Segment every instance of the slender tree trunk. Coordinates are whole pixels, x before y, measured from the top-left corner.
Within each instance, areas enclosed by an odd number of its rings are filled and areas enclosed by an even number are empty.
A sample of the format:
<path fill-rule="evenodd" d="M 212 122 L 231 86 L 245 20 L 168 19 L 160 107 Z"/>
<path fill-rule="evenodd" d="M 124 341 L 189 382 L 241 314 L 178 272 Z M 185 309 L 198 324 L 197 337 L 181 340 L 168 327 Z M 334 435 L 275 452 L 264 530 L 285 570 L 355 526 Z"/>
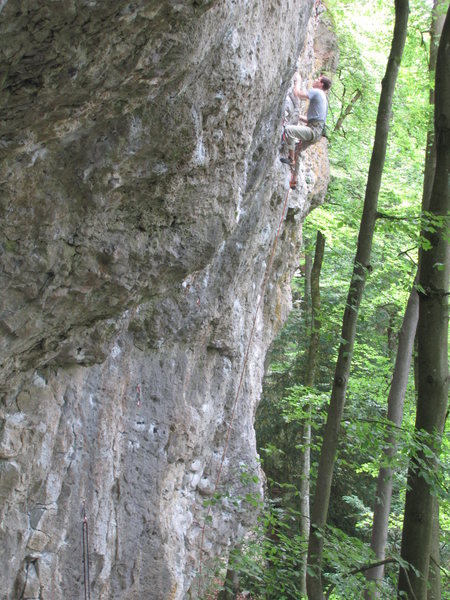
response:
<path fill-rule="evenodd" d="M 307 543 L 309 538 L 310 520 L 310 454 L 311 432 L 311 410 L 309 405 L 306 411 L 307 412 L 305 421 L 301 425 L 301 448 L 298 468 L 300 475 L 299 495 L 300 501 L 299 511 L 300 511 L 299 531 L 302 538 Z M 304 314 L 306 326 L 311 329 L 313 323 L 312 292 L 312 277 L 313 263 L 311 253 L 307 252 L 305 255 L 305 288 L 304 301 L 305 309 Z M 301 563 L 300 574 L 300 592 L 302 596 L 306 596 L 306 559 Z M 308 373 L 309 357 L 306 369 L 306 377 L 308 377 Z M 311 348 L 311 338 L 310 342 L 309 353 Z"/>
<path fill-rule="evenodd" d="M 309 539 L 310 523 L 310 468 L 311 464 L 310 459 L 311 433 L 311 406 L 309 405 L 306 410 L 307 414 L 301 430 L 302 448 L 299 464 L 299 470 L 301 477 L 299 489 L 300 503 L 300 516 L 299 529 L 301 537 L 307 543 Z M 301 597 L 305 597 L 307 592 L 306 585 L 307 562 L 305 556 L 300 569 L 300 589 Z"/>
<path fill-rule="evenodd" d="M 308 544 L 310 529 L 310 481 L 311 459 L 310 449 L 311 443 L 311 406 L 309 405 L 306 410 L 306 418 L 302 426 L 302 449 L 299 464 L 299 471 L 301 475 L 301 479 L 299 488 L 300 504 L 300 514 L 299 531 L 302 539 Z M 307 592 L 306 583 L 307 565 L 306 554 L 302 561 L 300 571 L 300 588 L 301 598 L 306 597 Z"/>
<path fill-rule="evenodd" d="M 226 574 L 224 585 L 224 589 L 221 590 L 218 595 L 218 600 L 235 600 L 239 592 L 239 577 L 237 572 L 230 567 L 228 567 Z"/>
<path fill-rule="evenodd" d="M 396 17 L 392 45 L 385 76 L 383 80 L 378 112 L 374 145 L 370 164 L 357 249 L 343 322 L 339 351 L 319 464 L 315 493 L 311 513 L 311 530 L 308 551 L 308 563 L 309 567 L 307 579 L 308 596 L 310 600 L 323 600 L 321 571 L 323 548 L 323 530 L 326 524 L 334 465 L 337 451 L 338 435 L 345 402 L 345 397 L 355 336 L 357 316 L 365 284 L 366 274 L 369 268 L 378 197 L 385 158 L 388 132 L 392 106 L 392 99 L 406 36 L 409 7 L 408 0 L 395 0 Z"/>
<path fill-rule="evenodd" d="M 439 42 L 444 24 L 446 8 L 448 4 L 448 0 L 434 0 L 432 20 L 430 32 L 430 46 L 429 63 L 428 67 L 430 75 L 435 72 Z M 434 121 L 429 123 L 429 129 L 427 137 L 427 160 L 425 165 L 424 180 L 424 200 L 422 204 L 423 210 L 428 210 L 436 166 L 436 153 L 435 142 Z M 429 104 L 434 107 L 435 101 L 435 93 L 434 86 L 431 84 L 430 89 Z"/>
<path fill-rule="evenodd" d="M 319 348 L 321 323 L 320 308 L 320 274 L 324 256 L 325 238 L 322 233 L 318 230 L 316 242 L 314 261 L 310 273 L 311 321 L 311 330 L 305 378 L 305 386 L 314 387 L 317 371 L 317 360 Z M 310 526 L 310 457 L 311 435 L 311 407 L 307 406 L 308 414 L 302 426 L 302 447 L 299 464 L 299 471 L 301 475 L 301 480 L 299 492 L 300 496 L 300 535 L 308 542 Z M 305 558 L 301 567 L 301 584 L 300 591 L 303 596 L 307 594 L 306 583 L 307 563 Z"/>
<path fill-rule="evenodd" d="M 427 448 L 411 459 L 408 478 L 401 550 L 402 559 L 411 565 L 413 569 L 400 568 L 398 591 L 410 598 L 425 600 L 427 596 L 427 581 L 429 568 L 434 496 L 429 482 L 438 468 L 437 462 L 448 403 L 448 299 L 450 266 L 449 245 L 446 236 L 448 225 L 445 220 L 450 208 L 449 180 L 450 162 L 450 106 L 448 100 L 450 94 L 450 8 L 442 31 L 437 60 L 435 94 L 435 122 L 436 168 L 429 209 L 431 214 L 444 219 L 443 224 L 437 224 L 433 232 L 426 231 L 422 232 L 431 244 L 430 250 L 421 250 L 419 262 L 420 278 L 419 315 L 418 333 L 419 379 L 418 398 L 415 431 L 423 438 Z"/>
<path fill-rule="evenodd" d="M 317 370 L 317 361 L 320 337 L 321 320 L 320 311 L 320 274 L 323 260 L 325 244 L 325 238 L 319 230 L 317 233 L 315 253 L 311 274 L 311 331 L 305 380 L 305 386 L 310 387 L 314 386 Z"/>
<path fill-rule="evenodd" d="M 308 249 L 305 253 L 305 262 L 304 269 L 300 268 L 304 275 L 305 279 L 303 297 L 301 303 L 301 314 L 304 327 L 298 329 L 297 341 L 298 345 L 304 344 L 304 339 L 310 330 L 312 325 L 311 286 L 311 276 L 313 265 L 313 260 L 312 253 L 309 251 L 309 242 L 305 242 L 305 245 Z M 301 355 L 298 354 L 294 363 L 291 374 L 292 381 L 293 383 L 304 382 L 305 378 L 304 365 Z"/>
<path fill-rule="evenodd" d="M 305 280 L 304 301 L 303 303 L 305 308 L 304 310 L 305 324 L 306 329 L 310 329 L 312 321 L 311 293 L 311 280 L 313 264 L 312 256 L 309 250 L 305 255 Z"/>
<path fill-rule="evenodd" d="M 427 600 L 440 600 L 441 596 L 440 546 L 439 509 L 439 503 L 435 497 L 433 504 L 433 515 L 432 534 L 428 580 L 429 588 L 428 586 Z M 434 0 L 433 15 L 430 33 L 430 49 L 429 72 L 434 73 L 436 66 L 439 42 L 445 19 L 445 10 L 448 5 L 448 0 Z M 428 211 L 436 164 L 436 147 L 434 133 L 434 127 L 430 127 L 427 139 L 427 161 L 425 166 L 424 183 L 424 193 L 423 210 Z M 430 87 L 430 104 L 434 106 L 434 86 Z"/>
<path fill-rule="evenodd" d="M 418 318 L 418 294 L 414 287 L 408 301 L 400 334 L 396 360 L 390 392 L 388 399 L 388 413 L 387 417 L 397 428 L 402 424 L 404 402 Z M 389 468 L 381 468 L 378 477 L 375 501 L 371 543 L 371 548 L 380 561 L 384 559 L 387 541 L 392 488 L 393 469 Z M 434 141 L 434 129 L 430 123 L 427 139 L 427 146 L 424 176 L 422 210 L 428 212 L 436 162 L 436 147 Z M 438 44 L 445 18 L 442 7 L 448 0 L 435 0 L 433 10 L 430 32 L 431 37 L 429 63 L 429 73 L 435 73 Z M 388 464 L 395 455 L 397 448 L 394 431 L 390 431 L 386 441 L 385 459 Z M 367 581 L 380 581 L 384 576 L 384 565 L 381 565 L 366 572 Z M 375 586 L 366 592 L 365 599 L 370 600 L 378 598 L 379 594 Z M 430 87 L 430 105 L 434 106 L 434 87 Z"/>
<path fill-rule="evenodd" d="M 238 574 L 239 569 L 235 570 L 236 561 L 236 557 L 240 556 L 242 548 L 240 544 L 230 551 L 223 589 L 218 593 L 217 598 L 219 600 L 236 600 L 240 591 L 239 572 Z"/>
<path fill-rule="evenodd" d="M 397 451 L 397 429 L 402 424 L 404 402 L 411 363 L 418 318 L 418 294 L 414 288 L 410 294 L 405 312 L 403 321 L 399 336 L 399 342 L 391 386 L 388 398 L 388 408 L 387 419 L 393 426 L 388 430 L 385 440 L 384 461 L 389 465 Z M 390 466 L 380 467 L 375 498 L 371 543 L 371 548 L 379 561 L 383 561 L 385 557 L 392 492 L 393 470 Z M 379 598 L 375 583 L 384 577 L 384 563 L 367 571 L 366 576 L 367 580 L 374 583 L 365 594 L 366 600 Z"/>

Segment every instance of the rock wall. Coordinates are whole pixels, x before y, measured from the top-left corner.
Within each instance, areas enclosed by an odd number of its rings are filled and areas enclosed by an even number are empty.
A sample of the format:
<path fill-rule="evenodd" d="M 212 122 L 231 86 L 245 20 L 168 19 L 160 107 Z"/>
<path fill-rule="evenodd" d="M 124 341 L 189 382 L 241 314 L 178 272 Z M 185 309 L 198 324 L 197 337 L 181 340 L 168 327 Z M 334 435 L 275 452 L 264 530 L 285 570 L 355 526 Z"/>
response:
<path fill-rule="evenodd" d="M 305 154 L 298 192 L 292 193 L 260 310 L 255 312 L 286 192 L 288 175 L 277 158 L 283 100 L 299 54 L 302 73 L 313 69 L 317 4 L 310 0 L 145 0 L 105 2 L 94 0 L 1 0 L 0 5 L 1 62 L 0 229 L 1 292 L 0 321 L 0 509 L 0 598 L 53 600 L 85 597 L 82 533 L 88 531 L 90 597 L 101 600 L 198 598 L 199 567 L 227 550 L 251 525 L 254 511 L 242 500 L 247 492 L 261 494 L 261 486 L 244 475 L 258 472 L 253 425 L 254 412 L 259 397 L 266 350 L 290 308 L 289 282 L 296 263 L 301 221 L 314 203 L 322 202 L 328 176 L 325 140 Z M 216 490 L 221 496 L 208 518 L 204 503 Z M 232 413 L 247 350 L 249 358 L 233 419 Z"/>

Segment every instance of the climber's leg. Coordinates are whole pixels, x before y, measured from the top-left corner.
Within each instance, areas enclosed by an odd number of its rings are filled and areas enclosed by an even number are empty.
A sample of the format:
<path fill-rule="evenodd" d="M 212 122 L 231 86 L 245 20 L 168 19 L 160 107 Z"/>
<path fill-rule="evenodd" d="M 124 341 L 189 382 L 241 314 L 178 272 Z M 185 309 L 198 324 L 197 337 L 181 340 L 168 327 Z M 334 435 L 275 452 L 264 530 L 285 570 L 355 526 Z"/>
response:
<path fill-rule="evenodd" d="M 296 156 L 294 150 L 289 149 L 288 152 L 288 156 L 286 157 L 280 157 L 280 160 L 282 163 L 290 165 L 292 167 L 295 163 Z"/>
<path fill-rule="evenodd" d="M 288 148 L 288 158 L 283 157 L 280 159 L 282 163 L 288 164 L 291 166 L 294 164 L 296 159 L 295 148 L 296 143 L 301 142 L 305 142 L 313 140 L 313 134 L 312 130 L 308 126 L 298 125 L 287 125 L 284 130 L 286 143 Z"/>
<path fill-rule="evenodd" d="M 290 188 L 290 189 L 295 190 L 297 185 L 297 177 L 295 173 L 293 172 L 291 172 L 291 176 L 289 184 Z"/>
<path fill-rule="evenodd" d="M 295 157 L 294 161 L 291 166 L 291 176 L 289 184 L 291 189 L 296 189 L 299 166 L 298 155 L 302 146 L 302 142 L 298 142 L 296 145 L 295 152 Z"/>

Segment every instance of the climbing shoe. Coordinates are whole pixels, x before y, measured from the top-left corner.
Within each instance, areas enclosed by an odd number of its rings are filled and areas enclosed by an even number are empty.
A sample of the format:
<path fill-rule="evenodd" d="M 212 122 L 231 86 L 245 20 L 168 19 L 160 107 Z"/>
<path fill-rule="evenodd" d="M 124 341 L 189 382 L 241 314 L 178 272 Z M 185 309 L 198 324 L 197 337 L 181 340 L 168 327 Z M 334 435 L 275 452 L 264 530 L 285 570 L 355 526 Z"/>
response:
<path fill-rule="evenodd" d="M 295 190 L 297 186 L 297 180 L 295 179 L 291 179 L 289 183 L 290 188 L 291 190 Z"/>
<path fill-rule="evenodd" d="M 294 165 L 294 161 L 289 157 L 280 157 L 280 161 L 284 164 L 286 164 L 290 166 L 292 166 Z"/>

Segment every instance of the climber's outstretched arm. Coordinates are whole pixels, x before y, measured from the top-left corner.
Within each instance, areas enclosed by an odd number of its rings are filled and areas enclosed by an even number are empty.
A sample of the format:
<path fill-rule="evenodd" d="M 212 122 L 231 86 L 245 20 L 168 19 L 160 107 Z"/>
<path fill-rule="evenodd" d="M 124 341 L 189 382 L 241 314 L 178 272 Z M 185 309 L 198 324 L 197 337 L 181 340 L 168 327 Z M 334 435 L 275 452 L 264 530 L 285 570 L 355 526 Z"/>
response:
<path fill-rule="evenodd" d="M 294 93 L 299 99 L 304 100 L 308 100 L 309 97 L 306 91 L 302 90 L 300 87 L 300 78 L 298 78 L 295 82 L 294 89 Z"/>

